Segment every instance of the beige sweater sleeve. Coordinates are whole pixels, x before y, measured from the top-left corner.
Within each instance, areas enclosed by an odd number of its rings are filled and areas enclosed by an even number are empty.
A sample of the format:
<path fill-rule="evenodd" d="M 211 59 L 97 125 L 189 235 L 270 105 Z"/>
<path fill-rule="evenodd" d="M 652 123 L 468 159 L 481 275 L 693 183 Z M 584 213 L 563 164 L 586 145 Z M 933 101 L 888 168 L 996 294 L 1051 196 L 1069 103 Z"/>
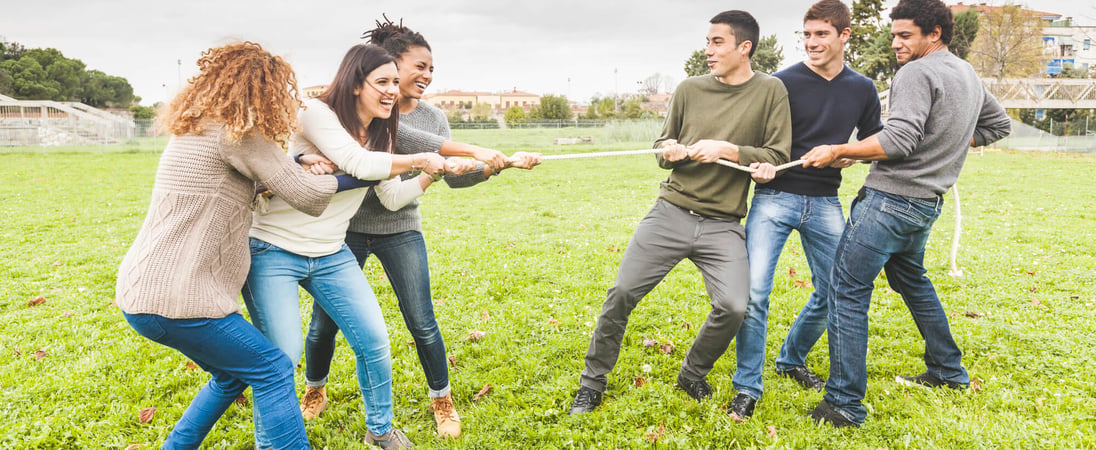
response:
<path fill-rule="evenodd" d="M 238 143 L 221 147 L 224 159 L 235 169 L 245 176 L 266 186 L 277 196 L 283 199 L 293 207 L 311 216 L 319 216 L 325 210 L 337 188 L 337 179 L 329 175 L 317 176 L 305 172 L 285 154 L 277 144 L 259 136 L 247 136 Z"/>

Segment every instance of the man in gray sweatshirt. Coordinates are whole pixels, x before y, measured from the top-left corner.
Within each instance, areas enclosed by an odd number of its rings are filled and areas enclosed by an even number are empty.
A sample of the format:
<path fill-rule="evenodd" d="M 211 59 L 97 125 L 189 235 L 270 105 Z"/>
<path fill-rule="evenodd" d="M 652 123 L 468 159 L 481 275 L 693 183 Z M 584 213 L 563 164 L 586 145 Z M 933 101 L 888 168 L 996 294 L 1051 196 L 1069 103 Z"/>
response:
<path fill-rule="evenodd" d="M 867 384 L 866 360 L 868 336 L 868 312 L 874 281 L 881 269 L 885 271 L 890 287 L 903 297 L 925 342 L 924 360 L 928 370 L 918 376 L 896 377 L 899 383 L 916 386 L 965 389 L 970 379 L 961 362 L 961 353 L 950 332 L 946 314 L 923 265 L 925 246 L 932 226 L 942 210 L 943 195 L 956 181 L 970 146 L 986 145 L 1008 135 L 1011 124 L 1002 107 L 987 91 L 970 65 L 948 51 L 954 23 L 949 8 L 939 0 L 902 0 L 891 10 L 893 45 L 900 67 L 890 89 L 890 115 L 882 132 L 853 144 L 817 146 L 804 156 L 805 166 L 826 167 L 839 158 L 874 161 L 863 187 L 852 204 L 847 225 L 839 243 L 832 272 L 828 331 L 829 335 L 830 373 L 823 400 L 810 414 L 810 418 L 837 426 L 859 426 L 868 413 L 862 404 Z"/>

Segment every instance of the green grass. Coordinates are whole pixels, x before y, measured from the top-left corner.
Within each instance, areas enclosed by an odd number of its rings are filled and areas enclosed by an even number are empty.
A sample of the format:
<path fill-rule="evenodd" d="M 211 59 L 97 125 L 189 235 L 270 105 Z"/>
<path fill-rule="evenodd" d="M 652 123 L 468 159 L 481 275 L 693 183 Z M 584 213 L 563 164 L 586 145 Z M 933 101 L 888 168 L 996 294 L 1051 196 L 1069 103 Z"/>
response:
<path fill-rule="evenodd" d="M 969 159 L 960 181 L 964 229 L 959 261 L 964 277 L 948 277 L 948 253 L 955 224 L 952 194 L 929 242 L 926 265 L 940 294 L 967 367 L 981 388 L 964 392 L 914 390 L 895 385 L 894 376 L 920 373 L 923 344 L 901 299 L 879 279 L 872 307 L 868 362 L 868 421 L 856 431 L 815 426 L 803 417 L 822 397 L 765 371 L 766 394 L 749 423 L 733 424 L 721 408 L 732 399 L 733 346 L 708 375 L 716 396 L 700 405 L 673 387 L 680 362 L 709 309 L 700 275 L 688 261 L 680 265 L 635 310 L 602 407 L 583 418 L 566 415 L 593 325 L 634 228 L 652 204 L 665 173 L 647 156 L 551 161 L 531 172 L 510 171 L 486 184 L 465 190 L 431 189 L 422 205 L 438 319 L 451 356 L 458 362 L 450 373 L 465 435 L 457 441 L 436 441 L 422 372 L 381 267 L 372 259 L 365 270 L 381 301 L 389 327 L 393 356 L 396 423 L 422 448 L 651 448 L 648 437 L 663 429 L 658 448 L 1096 448 L 1096 350 L 1095 197 L 1096 156 L 991 151 Z M 112 303 L 116 267 L 144 219 L 158 155 L 150 152 L 39 153 L 33 149 L 6 155 L 0 188 L 0 293 L 0 359 L 0 448 L 156 448 L 208 376 L 186 367 L 185 357 L 134 334 Z M 352 354 L 341 338 L 328 390 L 333 402 L 323 416 L 307 425 L 315 448 L 360 448 L 365 431 Z M 456 131 L 455 138 L 504 150 L 539 150 L 548 153 L 644 148 L 651 144 L 600 129 Z M 794 233 L 779 263 L 771 307 L 767 361 L 771 361 L 810 290 L 795 285 L 810 274 Z M 205 442 L 208 448 L 251 449 L 251 408 L 232 406 Z M 863 165 L 847 170 L 841 197 L 846 205 L 867 172 Z M 807 361 L 813 371 L 828 375 L 825 337 Z M 594 134 L 594 145 L 552 146 L 552 138 Z M 668 356 L 641 344 L 644 337 L 673 342 L 677 349 Z M 158 408 L 150 424 L 138 422 L 139 409 Z M 476 403 L 471 398 L 487 383 L 492 390 Z M 26 302 L 41 294 L 47 303 L 29 307 Z M 479 341 L 465 339 L 473 330 L 487 333 Z"/>

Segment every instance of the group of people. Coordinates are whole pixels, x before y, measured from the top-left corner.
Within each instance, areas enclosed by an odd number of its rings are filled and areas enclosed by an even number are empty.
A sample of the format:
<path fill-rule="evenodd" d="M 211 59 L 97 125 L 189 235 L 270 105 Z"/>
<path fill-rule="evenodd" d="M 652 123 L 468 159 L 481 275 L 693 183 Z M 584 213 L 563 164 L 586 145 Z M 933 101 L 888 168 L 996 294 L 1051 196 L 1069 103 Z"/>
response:
<path fill-rule="evenodd" d="M 414 446 L 393 424 L 391 359 L 387 331 L 378 301 L 361 269 L 370 255 L 376 255 L 390 281 L 425 375 L 439 437 L 459 437 L 460 419 L 453 404 L 444 342 L 433 311 L 427 255 L 416 199 L 442 178 L 452 188 L 474 186 L 511 167 L 530 169 L 540 163 L 539 153 L 504 153 L 451 140 L 445 114 L 420 100 L 433 78 L 432 50 L 422 35 L 386 19 L 347 52 L 332 82 L 319 97 L 301 103 L 291 66 L 250 41 L 211 49 L 198 60 L 199 72 L 175 98 L 161 120 L 173 135 L 161 158 L 146 219 L 119 270 L 115 295 L 125 318 L 140 335 L 181 352 L 212 375 L 166 438 L 164 448 L 196 448 L 226 409 L 248 386 L 252 386 L 256 448 L 309 448 L 303 420 L 319 416 L 327 405 L 326 386 L 337 333 L 341 330 L 354 354 L 365 415 L 366 443 L 388 449 Z M 698 402 L 712 395 L 706 376 L 736 337 L 735 395 L 727 411 L 735 421 L 748 420 L 761 396 L 769 299 L 777 260 L 792 229 L 799 231 L 815 289 L 783 343 L 774 370 L 807 388 L 827 391 L 809 417 L 838 426 L 859 425 L 865 418 L 867 311 L 876 276 L 881 270 L 909 307 L 926 344 L 924 374 L 897 380 L 920 386 L 962 388 L 970 383 L 945 315 L 923 265 L 926 240 L 947 191 L 959 174 L 969 145 L 983 145 L 1007 135 L 1010 121 L 968 64 L 946 50 L 953 28 L 952 14 L 940 0 L 902 0 L 891 10 L 893 46 L 901 67 L 892 83 L 890 116 L 884 126 L 874 83 L 844 65 L 844 46 L 850 34 L 850 10 L 839 0 L 820 0 L 804 15 L 803 36 L 807 59 L 772 76 L 752 71 L 750 61 L 760 35 L 757 21 L 745 11 L 725 11 L 711 18 L 705 55 L 712 74 L 687 79 L 676 88 L 657 147 L 659 166 L 670 171 L 653 208 L 637 226 L 593 332 L 570 413 L 588 413 L 600 405 L 632 311 L 681 259 L 690 259 L 702 274 L 713 307 L 681 365 L 676 384 Z M 873 161 L 867 180 L 851 206 L 847 224 L 837 195 L 841 171 L 856 160 Z M 828 382 L 806 368 L 807 353 L 828 330 L 830 361 Z M 302 335 L 299 286 L 314 299 L 307 339 Z M 298 404 L 293 369 L 304 355 L 306 391 Z M 752 175 L 716 163 L 721 159 L 752 167 Z M 803 159 L 803 165 L 777 173 L 776 165 Z M 252 322 L 244 319 L 237 299 L 242 294 Z M 757 185 L 747 214 L 750 183 Z"/>
<path fill-rule="evenodd" d="M 925 372 L 915 376 L 897 376 L 896 381 L 907 385 L 963 389 L 970 383 L 943 309 L 923 264 L 928 235 L 942 208 L 944 194 L 956 182 L 969 147 L 985 145 L 1008 135 L 1011 121 L 968 63 L 947 50 L 955 24 L 949 8 L 939 0 L 902 0 L 890 11 L 892 46 L 900 66 L 890 87 L 890 113 L 885 125 L 880 120 L 881 105 L 873 82 L 844 65 L 844 47 L 851 33 L 849 8 L 839 0 L 820 0 L 804 14 L 802 36 L 807 59 L 771 76 L 751 70 L 750 61 L 760 33 L 756 20 L 746 11 L 726 11 L 711 18 L 705 54 L 712 75 L 686 79 L 676 88 L 662 132 L 655 145 L 664 149 L 657 162 L 671 173 L 661 185 L 656 203 L 638 226 L 622 258 L 617 278 L 607 296 L 590 341 L 570 414 L 588 413 L 600 405 L 633 308 L 683 259 L 689 259 L 702 273 L 712 308 L 683 361 L 675 384 L 697 402 L 713 396 L 706 376 L 735 338 L 737 366 L 732 380 L 736 393 L 726 410 L 733 421 L 747 421 L 762 396 L 768 312 L 776 263 L 792 229 L 799 233 L 815 289 L 793 323 L 774 362 L 775 372 L 810 390 L 826 390 L 822 400 L 808 415 L 811 419 L 838 427 L 860 425 L 865 419 L 866 364 L 869 304 L 875 280 L 882 269 L 891 288 L 902 296 L 925 342 Z M 857 161 L 872 161 L 866 181 L 851 205 L 847 223 L 838 196 L 842 170 Z M 825 381 L 805 365 L 808 353 L 825 331 L 829 335 L 830 377 Z M 756 169 L 751 175 L 715 163 L 720 158 Z M 777 174 L 776 166 L 801 159 L 803 164 Z M 748 215 L 747 198 L 751 178 L 756 183 Z"/>
<path fill-rule="evenodd" d="M 439 437 L 459 437 L 462 428 L 451 396 L 444 342 L 433 311 L 426 248 L 416 201 L 434 183 L 443 179 L 452 188 L 475 186 L 509 168 L 531 169 L 540 163 L 540 154 L 520 152 L 508 157 L 501 152 L 451 140 L 445 114 L 420 100 L 435 70 L 429 45 L 422 35 L 386 19 L 363 36 L 370 42 L 349 48 L 328 88 L 316 98 L 301 103 L 292 67 L 251 41 L 209 49 L 198 61 L 199 72 L 172 102 L 161 121 L 173 135 L 160 159 L 147 218 L 119 268 L 115 297 L 127 320 L 140 335 L 179 351 L 212 375 L 210 380 L 191 403 L 165 441 L 163 448 L 197 448 L 219 417 L 249 385 L 253 389 L 256 448 L 309 448 L 303 420 L 319 415 L 327 404 L 325 385 L 337 334 L 340 330 L 355 354 L 358 380 L 365 411 L 366 443 L 388 449 L 414 446 L 404 433 L 392 426 L 392 376 L 388 335 L 380 306 L 361 268 L 370 254 L 376 254 L 390 280 L 425 373 Z M 298 287 L 304 288 L 315 300 L 306 346 L 302 333 Z M 293 371 L 303 353 L 307 356 L 306 393 L 298 407 Z M 241 292 L 252 322 L 244 320 L 238 302 Z"/>

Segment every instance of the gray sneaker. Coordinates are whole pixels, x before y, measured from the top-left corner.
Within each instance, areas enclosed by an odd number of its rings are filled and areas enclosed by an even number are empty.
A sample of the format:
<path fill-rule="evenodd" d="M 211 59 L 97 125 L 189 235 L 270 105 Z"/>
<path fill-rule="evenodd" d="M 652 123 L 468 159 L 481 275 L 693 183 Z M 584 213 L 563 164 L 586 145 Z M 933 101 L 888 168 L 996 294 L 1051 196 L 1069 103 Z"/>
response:
<path fill-rule="evenodd" d="M 383 449 L 388 450 L 409 449 L 414 447 L 413 443 L 409 440 L 403 432 L 393 427 L 389 432 L 379 436 L 374 435 L 371 431 L 367 431 L 366 437 L 364 442 L 369 445 L 374 445 Z"/>

